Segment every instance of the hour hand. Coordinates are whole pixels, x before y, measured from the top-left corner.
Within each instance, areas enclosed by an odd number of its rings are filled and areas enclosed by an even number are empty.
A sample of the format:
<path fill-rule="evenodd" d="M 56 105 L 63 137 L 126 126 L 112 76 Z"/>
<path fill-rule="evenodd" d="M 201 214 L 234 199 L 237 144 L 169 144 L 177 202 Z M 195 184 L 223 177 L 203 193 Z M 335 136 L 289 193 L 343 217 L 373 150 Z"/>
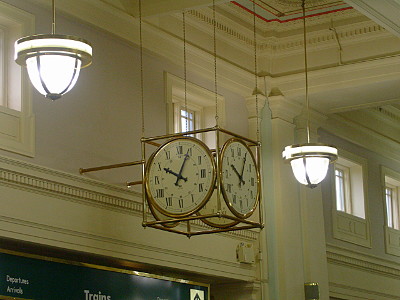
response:
<path fill-rule="evenodd" d="M 239 173 L 233 164 L 231 164 L 231 166 L 233 170 L 239 178 L 239 184 L 245 184 L 244 180 L 243 180 L 241 175 Z"/>
<path fill-rule="evenodd" d="M 164 169 L 166 172 L 167 173 L 171 174 L 175 176 L 179 179 L 181 179 L 185 181 L 187 181 L 187 178 L 186 178 L 179 174 L 173 171 L 168 168 L 164 168 Z"/>

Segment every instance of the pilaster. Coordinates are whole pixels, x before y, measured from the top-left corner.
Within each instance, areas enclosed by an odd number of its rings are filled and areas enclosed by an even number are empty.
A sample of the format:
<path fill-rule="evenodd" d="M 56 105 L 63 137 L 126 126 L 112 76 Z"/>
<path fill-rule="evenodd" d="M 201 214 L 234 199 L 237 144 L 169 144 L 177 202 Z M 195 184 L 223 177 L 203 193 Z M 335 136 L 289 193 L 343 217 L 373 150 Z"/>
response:
<path fill-rule="evenodd" d="M 264 108 L 263 116 L 261 141 L 263 146 L 263 191 L 265 207 L 266 233 L 268 253 L 269 299 L 289 300 L 296 299 L 304 299 L 304 282 L 318 282 L 320 289 L 321 299 L 328 300 L 328 279 L 322 198 L 320 187 L 312 190 L 300 185 L 295 178 L 292 172 L 291 166 L 282 159 L 282 152 L 284 147 L 305 140 L 307 120 L 302 113 L 302 105 L 287 100 L 283 94 L 275 87 L 268 98 L 268 109 Z M 325 120 L 324 116 L 314 112 L 310 115 L 313 141 L 317 139 L 317 127 Z"/>

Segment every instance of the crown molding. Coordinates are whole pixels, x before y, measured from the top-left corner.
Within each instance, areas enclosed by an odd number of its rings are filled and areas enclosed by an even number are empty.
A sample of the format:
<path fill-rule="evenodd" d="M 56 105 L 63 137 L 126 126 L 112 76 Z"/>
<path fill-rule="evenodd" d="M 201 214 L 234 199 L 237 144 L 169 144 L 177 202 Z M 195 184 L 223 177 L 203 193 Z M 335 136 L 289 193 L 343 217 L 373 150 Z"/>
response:
<path fill-rule="evenodd" d="M 393 160 L 400 161 L 399 143 L 388 137 L 372 129 L 355 122 L 353 120 L 342 115 L 335 114 L 331 114 L 325 125 L 321 128 L 335 135 L 372 151 L 379 153 L 388 158 Z"/>
<path fill-rule="evenodd" d="M 356 251 L 341 247 L 331 244 L 327 244 L 327 258 L 329 263 L 339 264 L 363 270 L 371 273 L 375 273 L 396 279 L 400 279 L 400 263 L 375 256 Z"/>

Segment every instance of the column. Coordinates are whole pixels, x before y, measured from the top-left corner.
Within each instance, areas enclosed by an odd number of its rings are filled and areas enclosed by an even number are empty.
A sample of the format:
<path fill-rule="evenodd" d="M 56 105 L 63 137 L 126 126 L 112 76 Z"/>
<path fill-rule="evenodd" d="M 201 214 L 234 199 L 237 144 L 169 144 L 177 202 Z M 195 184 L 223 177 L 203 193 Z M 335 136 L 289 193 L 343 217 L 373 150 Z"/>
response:
<path fill-rule="evenodd" d="M 320 295 L 320 299 L 329 300 L 329 291 L 328 270 L 326 254 L 325 226 L 323 212 L 323 202 L 320 184 L 317 188 L 311 189 L 301 185 L 300 188 L 300 196 L 302 223 L 303 239 L 304 274 L 306 282 L 317 282 L 319 285 Z M 310 120 L 309 124 L 310 128 L 310 143 L 318 142 L 318 128 L 327 120 L 326 116 L 315 111 L 310 111 L 309 116 Z M 303 113 L 295 118 L 297 143 L 304 143 L 306 139 L 307 114 Z"/>
<path fill-rule="evenodd" d="M 328 300 L 328 279 L 322 198 L 320 188 L 312 190 L 298 183 L 293 174 L 290 165 L 282 160 L 282 152 L 285 146 L 293 144 L 306 142 L 305 120 L 301 105 L 287 100 L 277 88 L 273 88 L 268 98 L 268 104 L 263 111 L 261 126 L 262 130 L 261 135 L 263 163 L 263 198 L 265 210 L 265 222 L 266 227 L 262 234 L 267 236 L 268 270 L 268 283 L 269 295 L 263 299 L 276 299 L 283 300 L 304 299 L 304 282 L 318 282 L 320 289 L 321 299 Z M 317 124 L 324 120 L 324 116 L 312 113 L 312 139 L 317 138 L 316 133 Z"/>

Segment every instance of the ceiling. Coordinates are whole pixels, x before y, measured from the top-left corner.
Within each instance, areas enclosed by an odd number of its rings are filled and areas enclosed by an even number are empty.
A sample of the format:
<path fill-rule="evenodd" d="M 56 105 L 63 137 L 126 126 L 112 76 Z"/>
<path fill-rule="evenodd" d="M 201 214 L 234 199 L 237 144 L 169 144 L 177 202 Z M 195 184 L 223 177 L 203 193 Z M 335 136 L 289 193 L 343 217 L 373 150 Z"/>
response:
<path fill-rule="evenodd" d="M 313 109 L 326 115 L 334 113 L 350 113 L 355 110 L 375 108 L 384 106 L 399 117 L 400 88 L 400 0 L 306 0 L 307 51 L 309 74 L 310 105 Z M 301 0 L 215 0 L 216 7 L 217 47 L 219 83 L 246 97 L 253 91 L 250 74 L 254 73 L 254 45 L 253 22 L 256 14 L 256 34 L 259 83 L 267 94 L 273 89 L 278 90 L 290 101 L 303 104 L 305 91 L 304 67 L 303 29 Z M 182 11 L 186 10 L 187 40 L 190 60 L 188 67 L 188 72 L 202 72 L 212 79 L 211 67 L 198 58 L 213 55 L 213 17 L 212 0 L 142 0 L 142 11 L 144 26 L 144 47 L 174 62 L 181 61 L 183 44 L 182 31 Z M 138 0 L 63 0 L 57 4 L 59 9 L 125 39 L 137 44 Z M 49 0 L 29 0 L 47 5 Z M 256 8 L 253 14 L 253 2 Z"/>

